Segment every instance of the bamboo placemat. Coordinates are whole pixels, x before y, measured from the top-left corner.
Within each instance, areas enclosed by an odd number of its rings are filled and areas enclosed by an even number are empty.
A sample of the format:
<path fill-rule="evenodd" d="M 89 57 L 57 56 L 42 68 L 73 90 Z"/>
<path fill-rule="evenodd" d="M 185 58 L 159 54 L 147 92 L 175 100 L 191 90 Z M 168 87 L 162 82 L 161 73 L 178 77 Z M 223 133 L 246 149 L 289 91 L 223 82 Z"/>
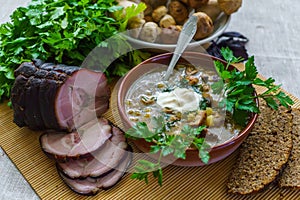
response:
<path fill-rule="evenodd" d="M 158 186 L 157 182 L 150 177 L 148 186 L 142 182 L 130 179 L 129 174 L 125 175 L 119 183 L 111 189 L 106 191 L 100 191 L 95 197 L 88 197 L 76 194 L 65 185 L 57 173 L 54 162 L 46 157 L 40 148 L 39 139 L 41 132 L 35 132 L 25 128 L 19 128 L 13 122 L 13 112 L 4 102 L 0 106 L 0 145 L 5 151 L 38 195 L 43 199 L 125 199 L 198 199 L 213 200 L 226 199 L 230 200 L 241 199 L 300 199 L 300 191 L 279 188 L 275 185 L 271 185 L 268 189 L 260 193 L 253 195 L 244 196 L 228 194 L 226 192 L 226 182 L 237 156 L 237 151 L 225 159 L 214 164 L 202 167 L 179 167 L 171 165 L 163 169 L 163 187 Z M 111 109 L 104 115 L 109 119 L 122 128 L 121 121 L 117 113 L 116 98 L 116 91 L 114 90 L 111 100 Z M 295 107 L 300 107 L 300 101 L 291 95 L 292 99 L 296 102 Z M 257 88 L 258 93 L 262 90 Z"/>

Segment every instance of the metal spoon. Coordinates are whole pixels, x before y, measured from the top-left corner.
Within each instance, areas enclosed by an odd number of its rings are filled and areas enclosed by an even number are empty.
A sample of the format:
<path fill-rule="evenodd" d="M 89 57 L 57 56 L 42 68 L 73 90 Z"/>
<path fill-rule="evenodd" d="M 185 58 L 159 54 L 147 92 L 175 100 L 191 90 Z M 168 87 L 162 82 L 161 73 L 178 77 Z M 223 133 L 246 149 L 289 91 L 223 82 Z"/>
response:
<path fill-rule="evenodd" d="M 174 52 L 170 63 L 168 67 L 167 71 L 163 79 L 164 81 L 168 80 L 173 71 L 174 67 L 178 61 L 184 51 L 194 36 L 196 32 L 197 28 L 197 20 L 198 20 L 196 16 L 192 15 L 193 16 L 190 16 L 188 21 L 184 24 L 183 28 L 179 36 L 179 38 Z"/>

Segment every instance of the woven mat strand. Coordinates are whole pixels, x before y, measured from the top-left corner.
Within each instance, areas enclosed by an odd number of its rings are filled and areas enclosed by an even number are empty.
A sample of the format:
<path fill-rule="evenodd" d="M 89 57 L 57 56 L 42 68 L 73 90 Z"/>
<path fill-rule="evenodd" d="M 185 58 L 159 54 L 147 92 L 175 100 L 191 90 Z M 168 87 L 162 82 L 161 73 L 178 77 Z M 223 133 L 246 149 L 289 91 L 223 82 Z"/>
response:
<path fill-rule="evenodd" d="M 12 122 L 13 118 L 13 112 L 4 102 L 0 107 L 0 145 L 4 150 L 33 188 L 42 199 L 111 199 L 205 199 L 207 200 L 226 199 L 230 200 L 241 199 L 300 199 L 300 192 L 286 189 L 279 189 L 276 185 L 272 185 L 264 192 L 249 196 L 230 195 L 226 193 L 226 182 L 237 156 L 237 151 L 230 156 L 223 160 L 211 165 L 203 167 L 185 167 L 169 166 L 163 169 L 164 177 L 163 187 L 159 187 L 156 181 L 150 178 L 148 185 L 138 181 L 130 179 L 129 174 L 125 175 L 121 181 L 116 186 L 109 190 L 105 191 L 100 191 L 98 195 L 94 197 L 87 197 L 79 195 L 71 191 L 62 181 L 57 173 L 54 162 L 46 157 L 40 148 L 39 139 L 41 132 L 35 132 L 25 128 L 19 128 Z M 116 100 L 116 92 L 113 92 L 111 100 L 111 109 L 106 113 L 106 117 L 122 128 L 122 123 L 117 113 Z M 296 102 L 295 107 L 300 107 L 300 101 L 291 95 L 292 99 Z M 260 92 L 259 87 L 256 91 Z"/>

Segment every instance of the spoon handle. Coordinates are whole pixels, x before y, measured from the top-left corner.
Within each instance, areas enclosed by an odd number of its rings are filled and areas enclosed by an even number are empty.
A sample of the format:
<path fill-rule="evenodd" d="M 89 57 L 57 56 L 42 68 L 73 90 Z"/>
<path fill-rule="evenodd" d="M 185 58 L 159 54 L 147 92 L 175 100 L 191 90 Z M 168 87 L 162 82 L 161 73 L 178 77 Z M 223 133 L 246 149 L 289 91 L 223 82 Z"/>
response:
<path fill-rule="evenodd" d="M 173 71 L 174 67 L 178 61 L 184 51 L 194 36 L 196 32 L 197 28 L 197 17 L 193 15 L 189 18 L 189 19 L 184 25 L 182 30 L 179 36 L 179 38 L 174 52 L 170 63 L 167 70 L 165 77 L 164 75 L 164 80 L 168 80 Z"/>

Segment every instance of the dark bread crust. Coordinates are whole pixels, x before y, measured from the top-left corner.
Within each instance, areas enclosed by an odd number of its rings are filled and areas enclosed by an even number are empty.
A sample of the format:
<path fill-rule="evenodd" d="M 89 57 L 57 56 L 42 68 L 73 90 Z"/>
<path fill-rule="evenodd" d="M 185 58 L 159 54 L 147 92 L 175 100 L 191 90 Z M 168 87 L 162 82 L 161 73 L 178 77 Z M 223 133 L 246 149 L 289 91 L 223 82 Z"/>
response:
<path fill-rule="evenodd" d="M 284 169 L 279 181 L 279 186 L 281 187 L 295 189 L 300 189 L 300 109 L 294 108 L 292 109 L 293 121 L 292 137 L 293 143 L 293 149 L 292 149 L 290 157 L 285 169 Z"/>
<path fill-rule="evenodd" d="M 262 100 L 260 107 L 261 112 L 255 125 L 252 131 L 242 145 L 240 149 L 240 153 L 228 181 L 227 186 L 229 193 L 246 194 L 252 194 L 263 190 L 277 178 L 282 168 L 288 160 L 292 147 L 292 115 L 289 108 L 287 109 L 281 106 L 277 111 L 270 109 Z"/>

